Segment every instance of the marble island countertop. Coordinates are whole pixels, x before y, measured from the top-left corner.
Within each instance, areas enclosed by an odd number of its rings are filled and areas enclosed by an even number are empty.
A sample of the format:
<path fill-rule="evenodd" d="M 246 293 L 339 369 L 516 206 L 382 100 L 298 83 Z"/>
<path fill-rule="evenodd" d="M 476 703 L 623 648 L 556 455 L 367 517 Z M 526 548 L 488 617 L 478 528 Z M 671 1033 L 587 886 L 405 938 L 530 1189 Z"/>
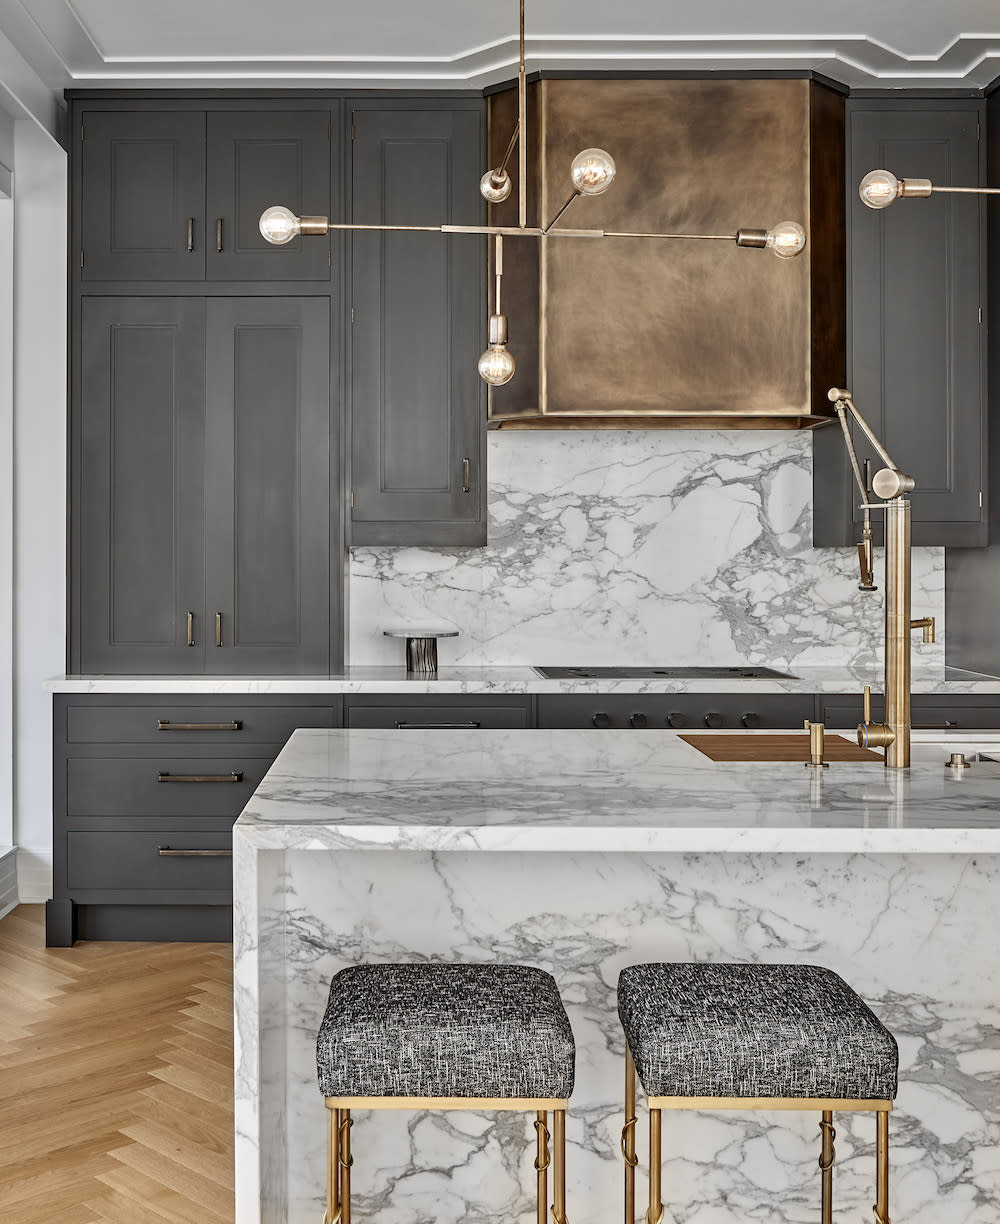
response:
<path fill-rule="evenodd" d="M 643 679 L 544 679 L 530 666 L 443 667 L 433 677 L 410 674 L 401 666 L 351 667 L 335 674 L 310 676 L 265 676 L 63 675 L 46 680 L 45 690 L 54 693 L 95 694 L 393 694 L 530 694 L 809 693 L 859 693 L 868 682 L 876 693 L 881 689 L 881 671 L 877 668 L 775 666 L 790 674 L 784 678 L 685 680 L 665 678 Z M 914 694 L 971 695 L 1000 694 L 1000 677 L 940 666 L 922 666 L 915 657 L 912 684 Z"/>
<path fill-rule="evenodd" d="M 435 730 L 298 730 L 278 756 L 236 824 L 236 842 L 261 849 L 463 851 L 882 853 L 1000 853 L 1000 763 L 981 761 L 959 775 L 944 766 L 950 752 L 1000 749 L 997 732 L 916 736 L 911 770 L 889 773 L 880 763 L 832 764 L 828 770 L 808 770 L 801 764 L 715 763 L 672 732 L 503 731 L 460 732 Z"/>

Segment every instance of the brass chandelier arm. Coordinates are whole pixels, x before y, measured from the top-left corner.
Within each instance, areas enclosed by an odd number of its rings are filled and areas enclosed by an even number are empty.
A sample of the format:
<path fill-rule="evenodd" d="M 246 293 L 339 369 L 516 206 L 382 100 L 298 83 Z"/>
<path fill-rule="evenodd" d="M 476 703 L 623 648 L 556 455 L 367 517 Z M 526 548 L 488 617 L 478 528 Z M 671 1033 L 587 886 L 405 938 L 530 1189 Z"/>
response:
<path fill-rule="evenodd" d="M 603 236 L 610 238 L 676 239 L 683 240 L 724 241 L 734 242 L 737 240 L 738 234 L 700 234 L 678 233 L 640 232 L 616 231 L 605 231 Z"/>
<path fill-rule="evenodd" d="M 519 167 L 518 181 L 519 213 L 519 226 L 522 230 L 527 228 L 527 196 L 526 191 L 527 169 L 527 108 L 525 58 L 525 0 L 519 0 L 519 60 L 518 83 L 518 145 Z"/>
<path fill-rule="evenodd" d="M 940 186 L 932 183 L 931 190 L 932 194 L 947 193 L 982 194 L 987 195 L 996 194 L 1000 194 L 1000 188 L 978 187 Z"/>
<path fill-rule="evenodd" d="M 542 232 L 545 236 L 549 234 L 553 228 L 579 196 L 580 192 L 574 190 Z"/>

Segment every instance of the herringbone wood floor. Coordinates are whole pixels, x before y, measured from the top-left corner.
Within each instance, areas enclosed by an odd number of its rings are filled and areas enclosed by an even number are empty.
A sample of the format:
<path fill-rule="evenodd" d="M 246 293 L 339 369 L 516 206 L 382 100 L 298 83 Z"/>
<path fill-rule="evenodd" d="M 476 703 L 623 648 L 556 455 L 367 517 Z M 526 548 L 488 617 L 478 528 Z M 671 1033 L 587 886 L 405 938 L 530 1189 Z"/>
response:
<path fill-rule="evenodd" d="M 12 1224 L 233 1224 L 232 1132 L 232 995 L 231 946 L 218 944 L 81 943 L 72 949 L 45 949 L 42 906 L 21 906 L 0 921 L 0 1222 Z"/>

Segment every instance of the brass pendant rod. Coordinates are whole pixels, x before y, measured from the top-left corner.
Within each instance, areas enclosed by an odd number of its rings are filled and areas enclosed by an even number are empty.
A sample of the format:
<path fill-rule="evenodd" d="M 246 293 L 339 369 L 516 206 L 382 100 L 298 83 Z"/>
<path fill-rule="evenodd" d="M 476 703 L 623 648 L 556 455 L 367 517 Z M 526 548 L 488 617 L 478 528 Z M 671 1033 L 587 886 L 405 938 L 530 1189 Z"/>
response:
<path fill-rule="evenodd" d="M 494 172 L 494 178 L 502 178 L 519 137 L 520 125 L 519 120 L 515 120 L 513 131 L 504 155 L 501 162 Z"/>
<path fill-rule="evenodd" d="M 526 190 L 527 168 L 527 111 L 525 57 L 525 0 L 520 0 L 519 9 L 519 60 L 518 83 L 518 123 L 519 141 L 518 145 L 519 165 L 518 193 L 519 197 L 519 227 L 524 230 L 527 226 L 527 205 Z"/>
<path fill-rule="evenodd" d="M 495 309 L 494 313 L 497 315 L 502 315 L 501 302 L 501 283 L 503 272 L 503 236 L 497 235 L 495 239 Z"/>
<path fill-rule="evenodd" d="M 569 197 L 542 232 L 544 235 L 548 235 L 567 210 L 574 202 L 579 197 L 580 193 L 574 190 Z"/>
<path fill-rule="evenodd" d="M 736 241 L 737 234 L 699 234 L 677 233 L 632 232 L 604 231 L 603 236 L 611 238 L 677 239 L 698 240 Z"/>
<path fill-rule="evenodd" d="M 931 187 L 932 193 L 953 193 L 976 194 L 1000 194 L 1000 188 L 976 187 L 939 186 L 935 184 Z"/>

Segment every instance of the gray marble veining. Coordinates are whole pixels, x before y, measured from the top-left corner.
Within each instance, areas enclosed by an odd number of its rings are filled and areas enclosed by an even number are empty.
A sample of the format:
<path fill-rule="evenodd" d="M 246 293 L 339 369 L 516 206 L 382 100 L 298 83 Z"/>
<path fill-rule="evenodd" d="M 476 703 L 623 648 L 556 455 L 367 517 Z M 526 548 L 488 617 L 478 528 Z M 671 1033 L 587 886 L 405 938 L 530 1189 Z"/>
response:
<path fill-rule="evenodd" d="M 893 1218 L 912 1224 L 994 1224 L 1000 1216 L 1000 965 L 988 927 L 1000 883 L 1000 858 L 974 839 L 1000 830 L 996 776 L 986 767 L 936 793 L 945 806 L 932 821 L 930 853 L 910 853 L 914 790 L 943 775 L 943 747 L 924 745 L 909 787 L 894 786 L 879 766 L 834 766 L 820 782 L 799 766 L 780 766 L 782 818 L 773 827 L 760 819 L 767 791 L 779 784 L 775 766 L 716 766 L 671 750 L 671 733 L 636 736 L 580 732 L 452 734 L 427 753 L 429 733 L 297 733 L 235 828 L 237 1224 L 312 1224 L 322 1216 L 324 1112 L 315 1082 L 314 1043 L 330 976 L 345 965 L 371 960 L 524 961 L 555 973 L 579 1044 L 578 1073 L 569 1122 L 570 1219 L 576 1224 L 601 1224 L 620 1218 L 622 1044 L 613 989 L 621 966 L 646 959 L 791 961 L 824 964 L 851 981 L 895 1033 L 901 1049 L 901 1090 L 892 1122 Z M 529 1224 L 534 1218 L 530 1120 L 492 1114 L 359 1113 L 354 1130 L 355 1220 L 394 1224 Z M 809 1224 L 818 1217 L 817 1116 L 705 1113 L 666 1120 L 664 1175 L 669 1218 L 681 1224 Z M 870 1117 L 837 1114 L 837 1219 L 869 1219 L 875 1130 Z M 710 836 L 713 826 L 767 832 L 772 850 L 733 841 L 677 844 L 675 793 L 682 813 L 691 795 L 670 788 L 685 776 L 711 796 L 700 833 Z M 789 852 L 803 830 L 835 831 L 839 820 L 848 839 L 838 850 Z M 488 842 L 491 829 L 514 835 L 549 829 L 559 843 Z M 617 840 L 593 845 L 588 837 L 611 829 Z M 871 811 L 885 840 L 872 847 Z M 630 833 L 657 835 L 649 842 L 625 840 Z M 450 799 L 441 782 L 449 775 L 457 787 Z M 720 772 L 744 789 L 726 790 Z M 531 765 L 527 733 L 538 747 Z M 438 840 L 449 824 L 455 840 Z"/>
<path fill-rule="evenodd" d="M 396 657 L 381 631 L 386 625 L 437 622 L 458 628 L 461 637 L 439 645 L 441 664 L 759 663 L 784 668 L 858 665 L 877 675 L 881 649 L 882 596 L 858 592 L 854 549 L 812 549 L 811 439 L 809 434 L 753 431 L 660 431 L 656 430 L 489 434 L 489 544 L 483 549 L 355 548 L 350 565 L 350 659 L 353 664 L 392 663 Z M 917 659 L 940 664 L 944 657 L 944 550 L 914 549 L 914 616 L 936 615 L 940 632 L 936 646 L 914 646 Z"/>

